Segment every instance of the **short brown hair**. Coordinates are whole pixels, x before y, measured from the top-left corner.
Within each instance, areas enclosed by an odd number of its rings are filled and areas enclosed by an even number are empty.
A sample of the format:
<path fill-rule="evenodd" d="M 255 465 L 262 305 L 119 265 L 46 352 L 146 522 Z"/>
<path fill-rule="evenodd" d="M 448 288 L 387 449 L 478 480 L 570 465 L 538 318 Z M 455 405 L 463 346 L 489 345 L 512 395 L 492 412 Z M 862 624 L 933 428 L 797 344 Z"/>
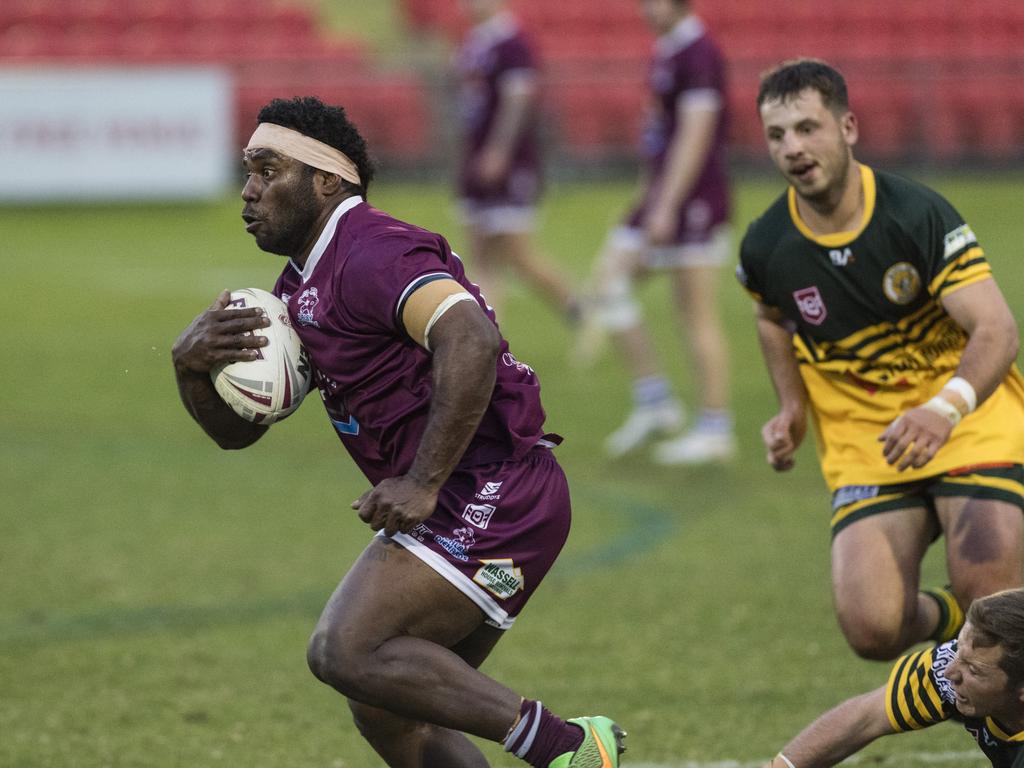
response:
<path fill-rule="evenodd" d="M 804 58 L 785 61 L 762 74 L 757 99 L 758 109 L 768 100 L 785 100 L 795 97 L 808 88 L 815 90 L 821 95 L 822 103 L 833 112 L 846 112 L 849 108 L 849 102 L 847 88 L 844 78 L 836 69 L 825 62 L 817 59 Z"/>
<path fill-rule="evenodd" d="M 969 608 L 966 619 L 973 627 L 975 644 L 984 647 L 999 646 L 1003 651 L 999 666 L 1007 675 L 1011 688 L 1017 688 L 1024 685 L 1024 589 L 1009 589 L 975 600 Z"/>

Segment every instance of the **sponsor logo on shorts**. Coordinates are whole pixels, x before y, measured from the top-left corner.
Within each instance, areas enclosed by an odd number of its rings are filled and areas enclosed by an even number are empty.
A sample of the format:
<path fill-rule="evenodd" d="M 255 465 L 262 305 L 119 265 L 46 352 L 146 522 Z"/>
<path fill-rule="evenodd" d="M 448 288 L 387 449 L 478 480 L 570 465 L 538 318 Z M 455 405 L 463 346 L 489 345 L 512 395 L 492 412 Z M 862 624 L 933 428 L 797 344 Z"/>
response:
<path fill-rule="evenodd" d="M 473 581 L 482 586 L 501 600 L 507 599 L 524 589 L 525 583 L 521 569 L 516 567 L 512 559 L 495 559 L 493 560 L 481 560 L 482 566 L 473 577 Z"/>
<path fill-rule="evenodd" d="M 503 481 L 499 481 L 497 482 L 486 482 L 482 488 L 475 495 L 475 499 L 487 501 L 499 500 L 501 497 L 498 491 L 500 490 Z"/>
<path fill-rule="evenodd" d="M 469 560 L 468 550 L 475 544 L 475 535 L 472 529 L 467 527 L 454 530 L 451 538 L 442 536 L 435 536 L 434 539 L 439 545 L 453 557 L 461 561 L 465 562 Z"/>
<path fill-rule="evenodd" d="M 827 317 L 827 310 L 817 286 L 811 286 L 793 292 L 793 297 L 797 307 L 805 321 L 813 325 L 821 325 Z"/>
<path fill-rule="evenodd" d="M 977 239 L 970 226 L 965 223 L 946 234 L 944 238 L 944 259 L 948 259 L 970 245 L 977 245 Z"/>
<path fill-rule="evenodd" d="M 887 298 L 892 302 L 899 305 L 906 305 L 913 301 L 920 293 L 922 282 L 920 275 L 914 266 L 907 262 L 900 262 L 890 267 L 885 273 L 883 279 L 883 290 Z"/>
<path fill-rule="evenodd" d="M 471 524 L 480 529 L 487 529 L 488 525 L 496 507 L 489 504 L 468 504 L 463 513 L 462 517 Z"/>
<path fill-rule="evenodd" d="M 834 493 L 832 507 L 835 510 L 852 503 L 878 496 L 880 490 L 879 486 L 859 485 L 851 485 L 840 488 Z"/>
<path fill-rule="evenodd" d="M 414 527 L 409 533 L 409 535 L 421 542 L 425 542 L 428 537 L 433 537 L 433 531 L 425 524 L 421 523 Z"/>

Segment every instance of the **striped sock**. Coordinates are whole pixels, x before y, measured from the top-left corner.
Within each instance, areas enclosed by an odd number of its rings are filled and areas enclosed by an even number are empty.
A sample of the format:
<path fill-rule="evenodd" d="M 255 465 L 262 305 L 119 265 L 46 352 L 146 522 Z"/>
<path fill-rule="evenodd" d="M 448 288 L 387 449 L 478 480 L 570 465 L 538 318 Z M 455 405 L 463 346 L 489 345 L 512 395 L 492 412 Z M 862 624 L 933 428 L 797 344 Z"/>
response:
<path fill-rule="evenodd" d="M 939 609 L 939 617 L 936 628 L 928 640 L 939 643 L 943 643 L 953 639 L 957 636 L 965 620 L 965 615 L 949 585 L 944 586 L 946 587 L 922 590 L 922 593 L 935 600 Z"/>
<path fill-rule="evenodd" d="M 567 723 L 551 713 L 538 701 L 524 699 L 521 705 L 519 719 L 510 731 L 503 742 L 503 748 L 536 768 L 547 768 L 554 759 L 563 754 L 575 751 L 583 741 L 583 734 L 580 727 Z"/>

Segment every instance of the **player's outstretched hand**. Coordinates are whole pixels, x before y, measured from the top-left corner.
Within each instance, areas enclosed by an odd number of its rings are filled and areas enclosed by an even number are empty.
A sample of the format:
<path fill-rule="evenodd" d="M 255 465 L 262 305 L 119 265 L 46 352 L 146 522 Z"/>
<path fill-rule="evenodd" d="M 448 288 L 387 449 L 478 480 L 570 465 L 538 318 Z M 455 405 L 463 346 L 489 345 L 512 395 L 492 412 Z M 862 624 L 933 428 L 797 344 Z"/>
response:
<path fill-rule="evenodd" d="M 928 463 L 948 439 L 953 427 L 950 421 L 941 415 L 923 407 L 916 407 L 903 414 L 893 421 L 878 439 L 883 444 L 883 454 L 888 464 L 893 465 L 901 472 L 909 468 L 917 469 Z"/>
<path fill-rule="evenodd" d="M 806 431 L 806 417 L 804 413 L 782 411 L 763 425 L 762 430 L 762 438 L 767 449 L 767 461 L 775 471 L 788 471 L 796 465 L 794 455 L 801 443 Z"/>
<path fill-rule="evenodd" d="M 390 536 L 398 532 L 408 533 L 417 525 L 431 516 L 436 508 L 438 492 L 407 475 L 385 479 L 372 489 L 364 493 L 359 499 L 352 503 L 352 508 L 358 511 L 359 517 L 375 531 L 383 529 L 386 535 Z"/>
<path fill-rule="evenodd" d="M 179 337 L 172 348 L 172 359 L 177 370 L 208 373 L 217 365 L 243 360 L 254 360 L 259 353 L 258 348 L 267 345 L 267 338 L 252 332 L 270 326 L 271 322 L 260 308 L 227 309 L 231 292 L 224 290 L 210 307 L 195 318 Z"/>

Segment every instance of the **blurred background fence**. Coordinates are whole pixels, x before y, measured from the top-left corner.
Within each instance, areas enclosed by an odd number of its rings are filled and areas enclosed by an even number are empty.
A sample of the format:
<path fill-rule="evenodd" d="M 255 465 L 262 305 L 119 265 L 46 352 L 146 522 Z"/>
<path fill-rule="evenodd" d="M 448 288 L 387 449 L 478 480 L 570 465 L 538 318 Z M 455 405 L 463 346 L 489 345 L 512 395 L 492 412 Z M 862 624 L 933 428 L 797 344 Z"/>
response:
<path fill-rule="evenodd" d="M 274 96 L 312 93 L 346 106 L 388 172 L 433 175 L 450 166 L 455 122 L 448 56 L 467 25 L 456 0 L 338 0 L 334 3 L 293 0 L 3 0 L 0 4 L 0 70 L 10 75 L 49 67 L 139 69 L 200 66 L 226 71 L 230 77 L 230 131 L 234 147 L 248 137 L 259 106 Z M 1003 165 L 1024 159 L 1024 3 L 1019 0 L 791 0 L 772 2 L 745 0 L 696 0 L 695 5 L 721 43 L 730 64 L 733 154 L 739 164 L 763 164 L 763 145 L 754 104 L 758 73 L 777 61 L 799 55 L 820 56 L 840 66 L 850 82 L 852 107 L 861 115 L 861 153 L 865 158 L 911 163 Z M 545 70 L 544 125 L 554 172 L 565 174 L 616 172 L 632 158 L 646 99 L 646 62 L 653 39 L 634 0 L 514 0 L 513 6 L 537 43 Z M 382 37 L 361 20 L 387 6 L 389 30 Z M 10 140 L 10 130 L 0 133 L 0 143 Z"/>

